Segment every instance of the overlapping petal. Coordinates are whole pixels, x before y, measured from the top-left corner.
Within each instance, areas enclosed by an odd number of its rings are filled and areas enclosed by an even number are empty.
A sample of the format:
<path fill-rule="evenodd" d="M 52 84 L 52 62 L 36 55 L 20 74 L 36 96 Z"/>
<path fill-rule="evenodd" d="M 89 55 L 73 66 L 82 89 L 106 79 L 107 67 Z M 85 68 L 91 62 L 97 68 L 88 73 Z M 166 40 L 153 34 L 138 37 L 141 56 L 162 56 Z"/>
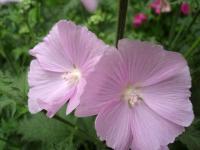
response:
<path fill-rule="evenodd" d="M 71 94 L 71 89 L 72 89 L 71 85 L 65 82 L 61 77 L 62 74 L 55 72 L 54 72 L 43 70 L 37 60 L 33 60 L 31 63 L 29 75 L 28 80 L 29 78 L 29 84 L 31 87 L 28 94 L 29 98 L 29 108 L 30 112 L 35 113 L 41 110 L 41 109 L 45 109 L 52 112 L 54 110 L 55 106 L 59 106 L 59 108 L 70 98 Z"/>
<path fill-rule="evenodd" d="M 175 137 L 182 133 L 184 130 L 184 128 L 168 121 L 165 119 L 161 117 L 150 109 L 144 102 L 141 102 L 135 106 L 132 110 L 132 116 L 130 117 L 132 122 L 131 124 L 131 128 L 133 137 L 132 146 L 130 147 L 134 150 L 136 149 L 147 150 L 145 149 L 152 150 L 159 150 L 159 148 L 163 145 L 167 145 L 175 140 Z"/>
<path fill-rule="evenodd" d="M 34 47 L 29 53 L 36 58 L 31 64 L 30 68 L 29 77 L 29 83 L 30 87 L 29 96 L 29 108 L 32 113 L 35 113 L 43 109 L 47 110 L 47 115 L 51 117 L 65 104 L 68 102 L 67 111 L 67 115 L 71 112 L 79 105 L 80 101 L 80 97 L 84 90 L 88 75 L 93 71 L 97 63 L 101 58 L 104 52 L 108 47 L 91 32 L 87 28 L 75 25 L 75 24 L 69 21 L 62 20 L 55 24 L 53 28 L 43 41 Z"/>
<path fill-rule="evenodd" d="M 191 102 L 189 100 L 190 94 L 191 80 L 188 67 L 186 61 L 180 54 L 164 50 L 162 46 L 157 45 L 146 42 L 134 41 L 124 39 L 119 41 L 118 47 L 119 51 L 113 51 L 100 60 L 93 75 L 89 78 L 92 82 L 87 84 L 85 93 L 83 95 L 83 100 L 78 107 L 76 114 L 79 116 L 88 116 L 97 114 L 96 125 L 97 135 L 103 140 L 105 140 L 108 146 L 115 149 L 134 149 L 142 150 L 147 149 L 151 150 L 168 149 L 167 146 L 169 143 L 173 142 L 176 137 L 184 131 L 184 127 L 190 125 L 193 119 L 193 114 Z M 129 134 L 128 125 L 130 125 L 131 131 L 131 135 Z M 135 102 L 130 104 L 133 95 Z M 122 140 L 126 138 L 126 142 Z M 126 91 L 128 86 L 128 92 Z M 124 99 L 124 93 L 126 97 Z"/>
<path fill-rule="evenodd" d="M 99 112 L 101 108 L 103 108 L 105 104 L 111 101 L 115 101 L 119 100 L 122 88 L 121 85 L 124 84 L 124 86 L 127 82 L 123 79 L 126 79 L 126 72 L 124 72 L 124 67 L 122 61 L 118 52 L 113 48 L 109 49 L 108 50 L 108 51 L 101 60 L 101 62 L 97 64 L 95 71 L 88 77 L 88 82 L 86 85 L 84 94 L 81 97 L 81 107 L 78 107 L 76 114 L 78 116 L 86 116 L 95 115 Z"/>
<path fill-rule="evenodd" d="M 69 21 L 60 21 L 57 25 L 58 27 L 59 37 L 63 50 L 68 57 L 70 61 L 71 62 L 79 68 L 86 74 L 90 73 L 94 68 L 94 67 L 101 57 L 104 52 L 108 47 L 107 45 L 97 38 L 95 34 L 91 32 L 85 27 L 77 26 L 73 23 Z"/>
<path fill-rule="evenodd" d="M 123 102 L 119 103 L 113 102 L 115 103 L 110 104 L 100 111 L 96 119 L 95 127 L 96 127 L 97 134 L 100 138 L 102 140 L 106 140 L 106 144 L 114 149 L 121 150 L 125 150 L 129 149 L 129 146 L 131 142 L 131 138 L 132 140 L 130 121 L 131 123 L 130 109 L 127 109 L 128 106 L 123 104 Z"/>
<path fill-rule="evenodd" d="M 162 46 L 153 44 L 148 42 L 135 41 L 127 40 L 129 39 L 124 39 L 119 41 L 119 43 L 118 47 L 121 54 L 128 68 L 127 71 L 129 77 L 128 77 L 132 84 L 140 84 L 140 86 L 147 86 L 158 83 L 159 82 L 166 79 L 175 74 L 179 73 L 182 69 L 183 67 L 187 66 L 187 64 L 183 57 L 178 53 L 164 50 Z"/>
<path fill-rule="evenodd" d="M 145 87 L 141 91 L 145 102 L 148 106 L 160 115 L 165 118 L 179 125 L 185 126 L 189 126 L 191 123 L 194 117 L 194 115 L 192 111 L 192 105 L 190 101 L 189 102 L 190 93 L 189 89 L 191 86 L 191 81 L 189 72 L 188 67 L 182 68 L 182 71 L 171 77 L 156 84 L 151 86 Z"/>

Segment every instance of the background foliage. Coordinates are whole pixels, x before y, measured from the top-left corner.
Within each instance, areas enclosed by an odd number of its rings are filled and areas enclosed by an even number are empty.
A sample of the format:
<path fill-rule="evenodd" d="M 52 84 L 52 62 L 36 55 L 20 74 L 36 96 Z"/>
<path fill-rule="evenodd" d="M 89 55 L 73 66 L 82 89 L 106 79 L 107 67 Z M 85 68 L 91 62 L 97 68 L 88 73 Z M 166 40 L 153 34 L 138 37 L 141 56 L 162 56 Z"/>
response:
<path fill-rule="evenodd" d="M 0 150 L 19 150 L 23 149 L 34 150 L 73 150 L 77 149 L 84 150 L 107 150 L 105 144 L 99 141 L 96 136 L 94 128 L 94 118 L 75 118 L 73 115 L 65 116 L 65 107 L 57 114 L 64 119 L 59 122 L 59 118 L 55 119 L 48 119 L 42 112 L 32 116 L 28 111 L 27 106 L 27 94 L 28 90 L 27 79 L 27 74 L 28 68 L 31 58 L 27 52 L 40 41 L 48 32 L 55 22 L 61 19 L 66 19 L 71 20 L 79 24 L 87 26 L 90 30 L 96 33 L 99 38 L 103 39 L 106 43 L 113 44 L 115 40 L 117 16 L 117 4 L 116 0 L 102 0 L 96 12 L 94 13 L 88 13 L 81 4 L 79 0 L 24 0 L 20 3 L 0 6 Z M 138 39 L 151 41 L 162 44 L 167 49 L 181 52 L 188 61 L 191 71 L 193 81 L 192 94 L 191 98 L 194 108 L 196 118 L 191 126 L 186 129 L 186 132 L 179 136 L 174 143 L 169 145 L 171 150 L 200 150 L 200 56 L 200 0 L 189 0 L 191 7 L 191 13 L 187 16 L 180 15 L 180 4 L 183 0 L 171 0 L 172 12 L 166 14 L 156 15 L 148 8 L 150 1 L 146 0 L 141 1 L 135 0 L 129 0 L 128 16 L 125 37 L 133 39 Z M 141 11 L 148 14 L 148 20 L 144 25 L 137 29 L 133 28 L 132 23 L 133 15 Z M 66 125 L 66 120 L 75 126 Z"/>

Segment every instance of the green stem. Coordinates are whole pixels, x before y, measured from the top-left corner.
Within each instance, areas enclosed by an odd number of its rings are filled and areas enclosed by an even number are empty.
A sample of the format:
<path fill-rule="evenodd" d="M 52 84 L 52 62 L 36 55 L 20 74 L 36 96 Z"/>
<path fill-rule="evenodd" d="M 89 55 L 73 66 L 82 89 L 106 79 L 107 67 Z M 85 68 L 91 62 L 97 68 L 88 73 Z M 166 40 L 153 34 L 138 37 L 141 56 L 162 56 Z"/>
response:
<path fill-rule="evenodd" d="M 66 124 L 72 128 L 75 128 L 75 125 L 68 121 L 64 119 L 57 115 L 56 114 L 53 118 L 65 124 Z"/>
<path fill-rule="evenodd" d="M 117 31 L 116 42 L 116 48 L 118 44 L 118 42 L 119 40 L 123 38 L 125 27 L 126 21 L 126 17 L 128 4 L 128 0 L 119 0 L 119 4 L 118 19 Z"/>
<path fill-rule="evenodd" d="M 180 27 L 178 32 L 172 42 L 168 45 L 171 45 L 169 47 L 171 48 L 169 49 L 174 49 L 174 47 L 176 43 L 180 37 L 184 30 L 185 26 L 185 24 L 181 24 L 183 25 Z"/>
<path fill-rule="evenodd" d="M 172 17 L 172 21 L 169 33 L 169 40 L 167 41 L 169 41 L 168 45 L 171 45 L 174 35 L 177 23 L 177 19 L 179 14 L 179 10 L 177 10 L 175 14 L 176 15 Z"/>
<path fill-rule="evenodd" d="M 56 114 L 53 118 L 65 124 L 71 128 L 79 131 L 79 132 L 83 137 L 88 139 L 89 140 L 93 140 L 94 143 L 102 145 L 102 142 L 98 139 L 95 137 L 89 134 L 82 129 L 77 126 L 74 124 L 68 121 L 57 115 Z"/>
<path fill-rule="evenodd" d="M 186 58 L 187 58 L 196 52 L 194 51 L 198 49 L 194 49 L 197 48 L 197 47 L 200 43 L 200 37 L 197 39 L 196 40 L 192 45 L 191 48 L 186 51 L 184 55 L 185 57 Z"/>
<path fill-rule="evenodd" d="M 173 49 L 175 45 L 178 41 L 179 40 L 180 41 L 184 38 L 186 37 L 189 32 L 191 28 L 196 21 L 197 19 L 200 15 L 200 9 L 199 9 L 194 17 L 188 26 L 184 23 L 182 25 L 180 29 L 179 30 L 179 31 L 173 40 L 174 41 L 171 41 L 169 45 L 170 49 Z"/>
<path fill-rule="evenodd" d="M 200 15 L 200 9 L 199 9 L 190 23 L 186 29 L 185 28 L 184 35 L 183 34 L 182 38 L 186 37 L 184 36 L 187 35 L 189 32 L 191 28 L 196 21 L 197 19 Z"/>

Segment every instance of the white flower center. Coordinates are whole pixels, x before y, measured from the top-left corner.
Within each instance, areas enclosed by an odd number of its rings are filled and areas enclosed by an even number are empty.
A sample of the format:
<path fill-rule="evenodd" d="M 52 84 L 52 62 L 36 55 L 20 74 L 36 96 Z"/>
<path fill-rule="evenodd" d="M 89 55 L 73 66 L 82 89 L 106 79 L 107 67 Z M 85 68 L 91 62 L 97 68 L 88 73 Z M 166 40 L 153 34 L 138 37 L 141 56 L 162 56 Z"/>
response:
<path fill-rule="evenodd" d="M 128 86 L 123 90 L 122 95 L 122 100 L 128 103 L 128 104 L 131 108 L 140 101 L 142 100 L 142 99 L 140 95 L 140 89 L 129 85 L 130 86 Z"/>
<path fill-rule="evenodd" d="M 73 85 L 79 81 L 82 75 L 79 69 L 75 68 L 71 70 L 72 71 L 66 72 L 63 74 L 62 73 L 62 77 L 67 83 L 72 84 L 73 84 Z"/>

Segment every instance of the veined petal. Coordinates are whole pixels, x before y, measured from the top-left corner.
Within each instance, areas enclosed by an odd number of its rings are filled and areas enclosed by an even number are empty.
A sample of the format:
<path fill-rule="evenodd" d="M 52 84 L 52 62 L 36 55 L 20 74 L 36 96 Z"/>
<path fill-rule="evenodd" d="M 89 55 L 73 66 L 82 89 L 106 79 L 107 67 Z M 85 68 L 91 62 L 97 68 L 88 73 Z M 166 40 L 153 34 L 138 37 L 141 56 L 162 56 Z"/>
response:
<path fill-rule="evenodd" d="M 31 63 L 29 74 L 29 85 L 31 86 L 28 95 L 29 99 L 28 104 L 30 112 L 35 113 L 42 110 L 42 109 L 46 109 L 49 112 L 51 112 L 51 116 L 63 105 L 67 102 L 70 97 L 73 93 L 73 89 L 74 87 L 69 84 L 63 79 L 62 78 L 62 74 L 44 70 L 40 67 L 40 65 L 37 60 L 33 60 Z"/>
<path fill-rule="evenodd" d="M 39 98 L 38 102 L 41 107 L 47 111 L 47 116 L 49 117 L 53 117 L 60 108 L 69 101 L 71 97 L 73 97 L 75 91 L 75 87 L 73 87 L 69 89 L 65 86 L 66 87 L 62 87 L 58 89 L 56 89 L 58 90 L 53 92 L 55 93 L 53 93 L 47 97 L 47 100 L 40 100 Z"/>
<path fill-rule="evenodd" d="M 160 115 L 164 118 L 179 125 L 185 126 L 189 126 L 191 124 L 194 117 L 193 111 L 192 109 L 192 105 L 189 99 L 189 98 L 191 94 L 189 90 L 191 86 L 191 80 L 189 71 L 188 67 L 184 67 L 180 72 L 173 76 L 154 85 L 142 88 L 141 91 L 144 101 L 149 107 Z"/>
<path fill-rule="evenodd" d="M 73 22 L 63 20 L 58 23 L 58 28 L 60 37 L 59 37 L 63 48 L 66 54 L 69 58 L 72 63 L 78 68 L 80 68 L 83 73 L 83 75 L 86 75 L 89 71 L 90 73 L 90 69 L 93 69 L 99 59 L 99 57 L 101 57 L 108 46 L 98 39 L 95 34 L 91 32 L 85 27 L 78 26 L 73 23 Z"/>
<path fill-rule="evenodd" d="M 94 71 L 87 79 L 87 83 L 85 89 L 85 91 L 81 97 L 81 101 L 79 106 L 77 107 L 76 111 L 76 115 L 79 116 L 85 116 L 96 115 L 103 106 L 111 101 L 119 101 L 120 99 L 121 93 L 123 86 L 123 84 L 126 84 L 126 80 L 124 83 L 124 79 L 126 75 L 126 74 L 123 69 L 124 69 L 123 66 L 119 65 L 119 66 L 116 64 L 120 64 L 120 59 L 121 61 L 118 51 L 114 49 L 112 50 L 107 52 L 102 59 L 97 65 L 95 70 Z"/>
<path fill-rule="evenodd" d="M 142 102 L 138 103 L 134 108 L 133 107 L 131 120 L 132 120 L 131 124 L 132 134 L 133 134 L 132 149 L 136 149 L 147 150 L 145 149 L 152 150 L 158 150 L 163 145 L 167 145 L 175 140 L 175 137 L 182 133 L 184 130 L 184 128 L 166 120 L 158 115 L 149 108 L 145 103 L 141 101 Z"/>
<path fill-rule="evenodd" d="M 83 79 L 82 79 L 77 86 L 76 91 L 74 95 L 70 100 L 68 103 L 67 110 L 66 114 L 67 113 L 68 114 L 72 112 L 80 103 L 80 98 L 84 90 L 85 84 L 86 86 L 86 81 Z"/>
<path fill-rule="evenodd" d="M 181 71 L 181 69 L 187 65 L 187 64 L 183 57 L 178 53 L 164 50 L 162 46 L 146 42 L 127 40 L 129 39 L 123 39 L 119 41 L 119 43 L 118 48 L 125 62 L 125 63 L 128 67 L 127 71 L 129 76 L 129 80 L 132 81 L 132 84 L 140 84 L 140 86 L 146 86 L 154 84 L 166 79 Z"/>
<path fill-rule="evenodd" d="M 36 57 L 40 63 L 43 68 L 50 71 L 60 72 L 64 72 L 69 70 L 73 67 L 73 63 L 69 60 L 68 55 L 66 55 L 66 53 L 63 47 L 62 46 L 60 39 L 58 23 L 54 25 L 54 26 L 47 36 L 44 38 L 43 42 L 42 42 L 37 45 L 31 50 L 30 49 L 30 54 Z"/>
<path fill-rule="evenodd" d="M 113 103 L 108 105 L 101 110 L 97 117 L 95 122 L 95 126 L 97 133 L 101 140 L 105 140 L 107 145 L 112 148 L 114 149 L 121 150 L 128 150 L 132 137 L 131 138 L 130 119 L 131 121 L 130 114 L 130 110 L 126 104 L 125 106 L 123 102 L 115 102 Z"/>
<path fill-rule="evenodd" d="M 61 84 L 64 80 L 61 78 L 62 74 L 60 73 L 48 71 L 42 69 L 40 64 L 39 64 L 38 60 L 32 60 L 30 66 L 30 70 L 28 74 L 28 82 L 30 87 L 36 86 L 39 85 L 50 84 L 55 81 L 56 82 L 60 82 Z"/>

